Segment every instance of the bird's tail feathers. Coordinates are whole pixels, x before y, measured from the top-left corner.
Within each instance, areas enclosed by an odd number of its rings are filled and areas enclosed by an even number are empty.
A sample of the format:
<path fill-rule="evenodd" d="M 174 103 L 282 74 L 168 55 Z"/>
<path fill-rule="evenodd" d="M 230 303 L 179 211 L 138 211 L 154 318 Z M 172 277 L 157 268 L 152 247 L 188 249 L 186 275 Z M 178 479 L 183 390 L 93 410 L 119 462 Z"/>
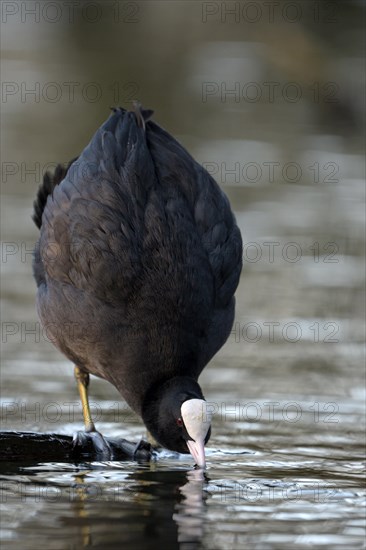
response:
<path fill-rule="evenodd" d="M 74 158 L 66 167 L 60 164 L 57 165 L 54 173 L 47 172 L 44 174 L 42 183 L 39 187 L 36 198 L 33 204 L 34 208 L 32 218 L 37 227 L 40 229 L 42 225 L 42 218 L 43 212 L 45 208 L 48 196 L 52 195 L 53 191 L 58 184 L 64 179 L 72 163 L 78 159 Z"/>

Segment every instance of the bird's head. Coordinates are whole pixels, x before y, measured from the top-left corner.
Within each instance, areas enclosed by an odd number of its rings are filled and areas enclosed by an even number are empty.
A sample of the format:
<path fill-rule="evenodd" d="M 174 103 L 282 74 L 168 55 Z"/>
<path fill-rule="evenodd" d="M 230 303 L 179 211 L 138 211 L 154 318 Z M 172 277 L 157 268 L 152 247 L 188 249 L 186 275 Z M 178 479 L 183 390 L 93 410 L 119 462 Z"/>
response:
<path fill-rule="evenodd" d="M 204 398 L 197 382 L 182 377 L 180 380 L 174 379 L 174 383 L 169 383 L 158 389 L 155 396 L 144 402 L 143 419 L 152 436 L 164 447 L 180 453 L 190 453 L 199 467 L 205 468 L 205 445 L 211 436 L 211 410 Z"/>

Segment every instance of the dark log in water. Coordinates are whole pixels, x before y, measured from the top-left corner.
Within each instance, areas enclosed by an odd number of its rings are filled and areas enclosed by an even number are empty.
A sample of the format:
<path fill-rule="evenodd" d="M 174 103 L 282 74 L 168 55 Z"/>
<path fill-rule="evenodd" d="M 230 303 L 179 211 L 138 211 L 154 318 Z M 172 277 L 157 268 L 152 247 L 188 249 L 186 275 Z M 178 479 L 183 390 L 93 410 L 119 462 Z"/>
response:
<path fill-rule="evenodd" d="M 27 432 L 6 431 L 0 433 L 0 462 L 80 462 L 98 460 L 102 460 L 103 458 L 94 447 L 91 439 L 86 439 L 83 445 L 74 445 L 72 436 L 58 434 Z M 147 461 L 151 459 L 153 450 L 150 444 L 144 441 L 137 443 L 133 443 L 124 439 L 109 438 L 105 437 L 112 451 L 113 455 L 112 459 L 117 461 L 130 460 L 140 460 Z"/>

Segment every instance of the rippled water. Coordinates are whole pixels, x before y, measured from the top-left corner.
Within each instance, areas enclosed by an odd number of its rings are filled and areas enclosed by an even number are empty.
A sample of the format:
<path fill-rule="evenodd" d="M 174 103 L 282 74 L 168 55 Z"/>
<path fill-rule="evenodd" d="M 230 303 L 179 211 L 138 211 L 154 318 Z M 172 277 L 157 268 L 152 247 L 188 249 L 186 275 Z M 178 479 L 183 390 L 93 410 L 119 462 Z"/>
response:
<path fill-rule="evenodd" d="M 237 295 L 237 315 L 228 342 L 202 374 L 201 384 L 214 412 L 212 436 L 207 452 L 208 466 L 205 473 L 193 469 L 191 458 L 161 451 L 150 463 L 122 462 L 70 464 L 54 463 L 0 463 L 2 547 L 31 549 L 112 548 L 192 548 L 221 549 L 364 548 L 365 523 L 364 446 L 365 379 L 364 372 L 364 171 L 360 82 L 360 2 L 338 3 L 338 23 L 317 26 L 310 17 L 291 24 L 282 17 L 272 25 L 224 22 L 219 14 L 202 23 L 202 3 L 182 3 L 140 2 L 138 24 L 119 27 L 120 33 L 102 21 L 94 26 L 82 20 L 66 25 L 29 24 L 9 19 L 5 26 L 7 40 L 4 56 L 5 80 L 14 82 L 95 81 L 106 91 L 98 103 L 86 102 L 79 93 L 74 102 L 24 101 L 14 93 L 3 105 L 5 131 L 2 210 L 2 429 L 71 434 L 82 427 L 81 407 L 77 399 L 71 366 L 53 347 L 38 322 L 34 306 L 35 288 L 31 273 L 31 251 L 38 234 L 30 219 L 32 201 L 44 163 L 73 158 L 108 113 L 113 83 L 129 84 L 143 101 L 157 110 L 157 120 L 175 134 L 213 174 L 229 195 L 243 235 L 245 265 Z M 145 435 L 144 428 L 109 384 L 93 377 L 90 390 L 94 418 L 101 433 L 137 441 Z M 233 83 L 237 82 L 297 81 L 306 96 L 296 104 L 278 96 L 273 103 L 223 100 L 216 95 L 202 99 L 202 82 Z M 338 83 L 339 102 L 313 101 L 305 89 L 313 81 Z M 302 173 L 296 179 L 287 162 Z M 167 39 L 172 46 L 168 51 L 163 45 Z"/>
<path fill-rule="evenodd" d="M 363 548 L 364 492 L 362 485 L 362 447 L 358 441 L 362 436 L 361 428 L 355 427 L 355 407 L 348 403 L 352 413 L 343 412 L 337 416 L 337 426 L 327 425 L 323 414 L 316 423 L 312 413 L 304 414 L 305 419 L 289 426 L 281 419 L 265 420 L 251 424 L 235 421 L 215 422 L 215 434 L 208 453 L 208 468 L 206 474 L 192 469 L 189 459 L 162 454 L 150 464 L 121 463 L 63 464 L 5 464 L 1 467 L 3 499 L 3 537 L 10 547 L 34 548 L 38 545 L 49 548 L 75 548 L 86 546 L 114 548 L 122 544 L 139 548 L 155 548 L 158 543 L 172 548 L 274 548 L 341 547 Z M 106 433 L 121 433 L 112 424 L 104 422 L 99 425 Z M 139 430 L 127 421 L 124 428 L 130 437 Z M 302 400 L 301 404 L 303 411 L 313 407 L 313 402 Z M 278 407 L 282 411 L 287 401 L 283 401 Z M 276 394 L 269 398 L 280 400 L 280 395 Z"/>

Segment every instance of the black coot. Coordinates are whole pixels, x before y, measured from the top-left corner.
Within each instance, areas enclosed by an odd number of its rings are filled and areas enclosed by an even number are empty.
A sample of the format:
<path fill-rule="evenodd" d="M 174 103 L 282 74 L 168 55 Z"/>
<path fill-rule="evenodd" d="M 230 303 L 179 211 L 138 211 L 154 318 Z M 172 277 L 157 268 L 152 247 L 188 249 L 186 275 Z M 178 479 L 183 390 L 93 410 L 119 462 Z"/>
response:
<path fill-rule="evenodd" d="M 150 120 L 152 113 L 135 104 L 132 113 L 118 107 L 98 130 L 85 150 L 65 168 L 58 167 L 53 176 L 46 174 L 34 205 L 34 221 L 40 229 L 40 237 L 35 249 L 34 273 L 38 288 L 37 307 L 42 322 L 55 344 L 73 363 L 83 406 L 86 429 L 96 446 L 108 455 L 108 445 L 95 428 L 90 415 L 87 392 L 90 373 L 107 380 L 115 386 L 134 411 L 140 415 L 152 436 L 164 447 L 183 453 L 190 452 L 200 467 L 205 465 L 204 445 L 210 437 L 210 413 L 197 380 L 202 370 L 228 338 L 234 319 L 234 293 L 238 284 L 242 263 L 242 240 L 227 198 L 212 178 L 171 135 Z"/>

